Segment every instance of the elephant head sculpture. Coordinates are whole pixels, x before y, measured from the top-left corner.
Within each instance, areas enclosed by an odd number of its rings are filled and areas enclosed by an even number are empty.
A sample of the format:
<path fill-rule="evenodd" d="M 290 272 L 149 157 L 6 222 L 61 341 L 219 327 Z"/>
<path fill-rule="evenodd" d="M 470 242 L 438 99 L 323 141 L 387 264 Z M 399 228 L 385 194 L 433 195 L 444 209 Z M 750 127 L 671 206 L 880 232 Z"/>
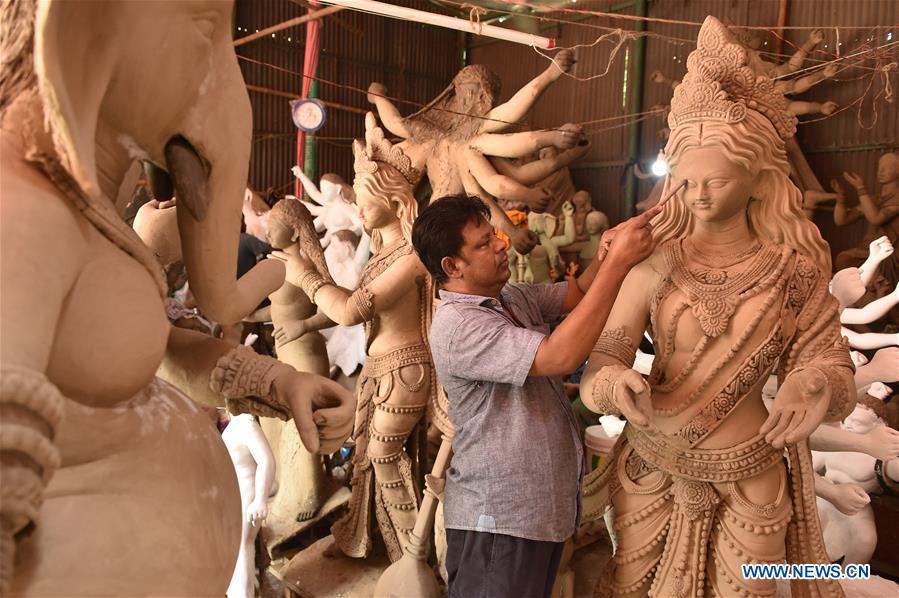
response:
<path fill-rule="evenodd" d="M 100 219 L 110 222 L 114 217 L 110 200 L 131 160 L 140 157 L 168 170 L 178 199 L 177 219 L 190 286 L 203 313 L 223 324 L 237 322 L 284 281 L 283 265 L 269 259 L 262 262 L 238 281 L 235 276 L 241 212 L 249 162 L 252 119 L 249 101 L 231 41 L 231 1 L 120 2 L 99 0 L 92 2 L 43 1 L 36 5 L 34 63 L 46 116 L 60 160 Z"/>

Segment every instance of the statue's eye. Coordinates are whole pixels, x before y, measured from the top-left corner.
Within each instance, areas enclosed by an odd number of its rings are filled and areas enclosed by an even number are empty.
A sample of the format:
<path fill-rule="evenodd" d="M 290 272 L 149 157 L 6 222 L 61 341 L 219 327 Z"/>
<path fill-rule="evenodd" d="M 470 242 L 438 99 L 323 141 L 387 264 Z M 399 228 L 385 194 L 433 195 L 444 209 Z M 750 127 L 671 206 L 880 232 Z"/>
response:
<path fill-rule="evenodd" d="M 217 15 L 210 13 L 205 13 L 194 17 L 194 23 L 201 35 L 211 40 L 214 33 L 217 21 Z"/>

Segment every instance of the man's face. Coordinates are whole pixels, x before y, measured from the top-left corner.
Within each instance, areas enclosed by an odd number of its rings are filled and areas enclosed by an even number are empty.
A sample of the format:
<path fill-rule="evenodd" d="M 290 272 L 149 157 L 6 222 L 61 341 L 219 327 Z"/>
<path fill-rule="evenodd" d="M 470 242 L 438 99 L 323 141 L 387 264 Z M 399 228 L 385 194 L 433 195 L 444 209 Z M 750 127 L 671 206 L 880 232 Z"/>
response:
<path fill-rule="evenodd" d="M 497 237 L 493 228 L 487 220 L 481 217 L 476 221 L 469 221 L 462 230 L 463 244 L 457 257 L 451 258 L 455 264 L 461 285 L 474 294 L 483 294 L 492 295 L 499 291 L 508 280 L 510 276 L 509 262 L 505 242 Z"/>

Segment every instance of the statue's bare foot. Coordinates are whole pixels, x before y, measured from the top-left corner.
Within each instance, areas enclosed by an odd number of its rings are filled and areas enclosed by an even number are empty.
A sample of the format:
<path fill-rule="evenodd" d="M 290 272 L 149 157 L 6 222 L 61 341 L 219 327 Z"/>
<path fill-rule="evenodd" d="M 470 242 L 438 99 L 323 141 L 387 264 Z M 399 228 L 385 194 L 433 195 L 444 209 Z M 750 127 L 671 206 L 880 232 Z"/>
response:
<path fill-rule="evenodd" d="M 300 509 L 297 516 L 297 521 L 301 522 L 312 519 L 318 512 L 321 506 L 321 499 L 317 496 L 311 496 L 300 502 Z"/>

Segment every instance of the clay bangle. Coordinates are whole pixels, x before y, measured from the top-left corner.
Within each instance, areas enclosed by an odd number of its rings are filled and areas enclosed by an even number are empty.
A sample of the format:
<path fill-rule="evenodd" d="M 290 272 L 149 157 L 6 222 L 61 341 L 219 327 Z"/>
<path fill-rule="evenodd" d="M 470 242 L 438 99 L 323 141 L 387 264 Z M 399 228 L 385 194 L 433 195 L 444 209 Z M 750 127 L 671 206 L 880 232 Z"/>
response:
<path fill-rule="evenodd" d="M 593 403 L 598 413 L 613 415 L 621 415 L 621 411 L 615 399 L 615 390 L 622 374 L 630 368 L 623 365 L 615 365 L 603 366 L 597 374 L 594 382 L 592 398 Z"/>
<path fill-rule="evenodd" d="M 317 270 L 307 270 L 300 279 L 299 285 L 307 296 L 311 302 L 315 303 L 315 295 L 318 290 L 328 282 L 323 277 Z"/>
<path fill-rule="evenodd" d="M 255 353 L 250 347 L 239 346 L 232 349 L 218 360 L 210 378 L 210 388 L 224 396 L 229 410 L 233 413 L 249 413 L 287 420 L 290 416 L 290 407 L 279 400 L 271 391 L 274 380 L 281 374 L 296 372 L 293 368 L 273 358 Z"/>
<path fill-rule="evenodd" d="M 362 286 L 352 293 L 351 298 L 356 309 L 364 322 L 370 321 L 374 316 L 374 308 L 373 303 L 374 295 L 367 287 Z"/>
<path fill-rule="evenodd" d="M 4 596 L 9 589 L 16 547 L 14 535 L 37 520 L 45 487 L 61 463 L 61 457 L 53 439 L 64 410 L 64 399 L 58 388 L 42 373 L 22 366 L 3 364 L 0 368 L 0 403 L 6 412 L 0 422 L 0 517 L 5 523 L 0 528 L 0 592 Z"/>

